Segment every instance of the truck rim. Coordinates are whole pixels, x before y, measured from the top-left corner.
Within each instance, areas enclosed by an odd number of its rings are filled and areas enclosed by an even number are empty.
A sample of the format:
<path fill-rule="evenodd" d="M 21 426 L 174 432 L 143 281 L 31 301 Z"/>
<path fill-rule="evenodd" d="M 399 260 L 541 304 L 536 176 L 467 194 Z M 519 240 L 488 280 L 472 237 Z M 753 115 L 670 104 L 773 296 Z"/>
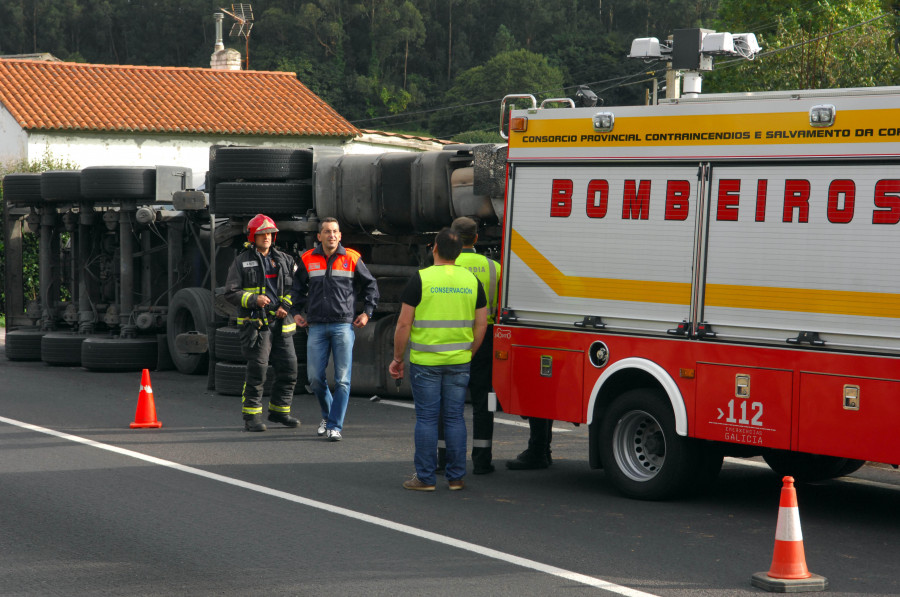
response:
<path fill-rule="evenodd" d="M 621 472 L 634 481 L 644 482 L 654 478 L 664 467 L 666 447 L 665 436 L 659 422 L 646 411 L 636 410 L 624 414 L 617 423 L 612 437 L 614 457 Z"/>

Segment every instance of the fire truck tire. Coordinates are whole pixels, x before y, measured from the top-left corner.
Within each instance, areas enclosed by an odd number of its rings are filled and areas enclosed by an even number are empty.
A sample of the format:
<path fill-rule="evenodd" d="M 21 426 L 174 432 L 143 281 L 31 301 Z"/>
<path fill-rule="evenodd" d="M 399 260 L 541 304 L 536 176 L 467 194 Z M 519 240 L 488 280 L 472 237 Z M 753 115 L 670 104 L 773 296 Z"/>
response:
<path fill-rule="evenodd" d="M 50 365 L 63 366 L 81 366 L 81 345 L 87 336 L 70 332 L 53 332 L 44 335 L 41 341 L 41 360 Z"/>
<path fill-rule="evenodd" d="M 232 326 L 218 328 L 216 331 L 215 340 L 215 355 L 217 360 L 232 362 L 243 363 L 246 361 L 243 355 L 240 342 L 240 328 Z"/>
<path fill-rule="evenodd" d="M 215 363 L 215 391 L 220 394 L 231 396 L 242 396 L 246 373 L 246 363 L 232 363 L 223 361 Z M 271 389 L 273 385 L 275 377 L 274 367 L 270 365 L 267 370 L 265 383 L 263 389 L 263 396 L 267 396 L 271 395 Z"/>
<path fill-rule="evenodd" d="M 3 188 L 3 197 L 6 201 L 8 205 L 35 206 L 41 205 L 43 201 L 41 193 L 41 174 L 37 173 L 14 173 L 5 175 L 2 180 Z"/>
<path fill-rule="evenodd" d="M 864 465 L 866 461 L 836 457 L 777 451 L 773 451 L 763 455 L 764 460 L 774 472 L 780 476 L 791 476 L 799 483 L 813 482 L 836 478 L 853 473 Z"/>
<path fill-rule="evenodd" d="M 81 192 L 86 199 L 154 199 L 156 192 L 156 168 L 92 166 L 82 169 Z"/>
<path fill-rule="evenodd" d="M 245 216 L 263 213 L 270 215 L 305 215 L 313 206 L 312 187 L 309 182 L 233 182 L 217 184 L 215 188 L 216 200 L 216 214 L 223 216 Z"/>
<path fill-rule="evenodd" d="M 91 371 L 110 372 L 140 371 L 144 369 L 156 370 L 158 362 L 158 342 L 155 335 L 145 337 L 129 338 L 107 337 L 100 338 L 96 337 L 85 339 L 81 345 L 81 366 Z"/>
<path fill-rule="evenodd" d="M 671 406 L 661 391 L 642 388 L 625 392 L 614 400 L 601 422 L 600 451 L 603 468 L 614 486 L 626 496 L 638 499 L 661 500 L 681 496 L 697 479 L 701 455 L 698 444 L 689 438 L 679 436 L 675 431 L 675 419 Z"/>
<path fill-rule="evenodd" d="M 42 339 L 46 332 L 34 329 L 23 329 L 8 331 L 5 338 L 5 353 L 8 360 L 19 361 L 37 361 L 41 360 L 41 347 Z"/>
<path fill-rule="evenodd" d="M 312 150 L 280 148 L 227 147 L 218 147 L 212 166 L 214 178 L 219 181 L 233 180 L 258 181 L 276 181 L 308 179 L 312 178 L 313 154 Z"/>
<path fill-rule="evenodd" d="M 179 334 L 193 332 L 206 333 L 207 324 L 213 320 L 212 293 L 206 288 L 188 287 L 177 291 L 173 297 L 168 310 L 166 331 L 168 348 L 174 365 L 178 371 L 184 374 L 202 374 L 208 371 L 209 352 L 199 353 L 186 353 L 177 350 L 176 340 Z"/>
<path fill-rule="evenodd" d="M 44 201 L 48 203 L 62 203 L 77 202 L 82 199 L 81 190 L 81 170 L 59 170 L 57 171 L 47 171 L 42 173 L 40 182 L 41 192 Z"/>

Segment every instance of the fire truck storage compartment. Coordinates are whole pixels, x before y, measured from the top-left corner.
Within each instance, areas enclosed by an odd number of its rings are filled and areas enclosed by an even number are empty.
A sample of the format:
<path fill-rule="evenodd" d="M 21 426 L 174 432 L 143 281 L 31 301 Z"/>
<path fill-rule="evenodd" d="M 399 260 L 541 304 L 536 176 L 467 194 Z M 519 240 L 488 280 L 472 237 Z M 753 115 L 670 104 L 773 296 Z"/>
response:
<path fill-rule="evenodd" d="M 791 406 L 793 372 L 789 370 L 713 364 L 709 363 L 697 363 L 697 388 L 694 417 L 696 438 L 744 444 L 756 447 L 787 449 L 791 448 Z"/>
<path fill-rule="evenodd" d="M 797 450 L 810 453 L 897 464 L 896 442 L 892 438 L 897 438 L 897 425 L 900 420 L 900 381 L 888 379 L 857 378 L 822 373 L 804 372 L 800 374 L 799 433 Z M 896 368 L 892 371 L 884 371 L 885 375 L 897 374 Z"/>
<path fill-rule="evenodd" d="M 512 386 L 511 403 L 503 405 L 505 411 L 514 414 L 527 411 L 530 416 L 576 422 L 582 422 L 585 407 L 582 403 L 583 389 L 584 352 L 574 350 L 514 345 L 510 351 L 511 377 L 517 381 Z M 556 392 L 561 385 L 567 389 L 564 395 L 560 395 Z"/>
<path fill-rule="evenodd" d="M 638 167 L 615 165 L 517 166 L 511 176 L 515 202 L 506 208 L 512 220 L 508 237 L 509 251 L 506 302 L 522 323 L 545 323 L 569 326 L 587 316 L 600 316 L 609 330 L 663 334 L 690 315 L 691 287 L 696 221 L 697 163 L 676 166 L 644 164 Z"/>
<path fill-rule="evenodd" d="M 900 172 L 898 164 L 846 162 L 712 166 L 709 226 L 702 319 L 708 322 L 720 338 L 781 343 L 804 332 L 814 332 L 830 347 L 883 351 L 900 351 L 900 252 L 888 248 L 896 245 L 900 210 Z"/>

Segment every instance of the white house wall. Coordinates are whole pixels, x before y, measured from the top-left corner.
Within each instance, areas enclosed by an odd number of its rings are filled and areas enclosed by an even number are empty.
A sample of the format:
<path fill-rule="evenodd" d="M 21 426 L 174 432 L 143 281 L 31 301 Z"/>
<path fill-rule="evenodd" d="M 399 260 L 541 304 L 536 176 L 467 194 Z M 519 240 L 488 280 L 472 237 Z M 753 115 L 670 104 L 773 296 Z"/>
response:
<path fill-rule="evenodd" d="M 8 111 L 0 107 L 0 168 L 4 169 L 8 166 L 11 166 L 20 161 L 26 156 L 26 149 L 28 141 L 26 133 Z"/>

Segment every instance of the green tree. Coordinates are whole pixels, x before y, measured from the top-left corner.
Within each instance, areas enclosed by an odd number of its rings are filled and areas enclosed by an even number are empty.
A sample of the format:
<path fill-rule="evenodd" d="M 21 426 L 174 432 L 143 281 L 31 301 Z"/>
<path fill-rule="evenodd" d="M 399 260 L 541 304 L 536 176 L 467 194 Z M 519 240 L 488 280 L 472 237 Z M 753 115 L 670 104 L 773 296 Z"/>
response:
<path fill-rule="evenodd" d="M 737 0 L 721 0 L 719 30 L 756 32 L 764 51 L 757 59 L 749 63 L 737 60 L 722 61 L 704 81 L 704 91 L 742 91 L 858 87 L 894 84 L 897 71 L 897 56 L 891 49 L 892 32 L 879 0 L 821 0 L 812 4 L 798 0 L 783 0 L 765 3 L 748 3 Z"/>
<path fill-rule="evenodd" d="M 449 137 L 464 131 L 489 129 L 498 127 L 500 98 L 511 93 L 531 93 L 543 98 L 561 96 L 564 77 L 561 70 L 550 65 L 544 56 L 523 49 L 509 52 L 503 52 L 487 61 L 483 66 L 477 66 L 460 74 L 451 88 L 444 96 L 443 103 L 457 105 L 457 109 L 440 111 L 431 121 L 431 129 L 438 137 Z"/>

